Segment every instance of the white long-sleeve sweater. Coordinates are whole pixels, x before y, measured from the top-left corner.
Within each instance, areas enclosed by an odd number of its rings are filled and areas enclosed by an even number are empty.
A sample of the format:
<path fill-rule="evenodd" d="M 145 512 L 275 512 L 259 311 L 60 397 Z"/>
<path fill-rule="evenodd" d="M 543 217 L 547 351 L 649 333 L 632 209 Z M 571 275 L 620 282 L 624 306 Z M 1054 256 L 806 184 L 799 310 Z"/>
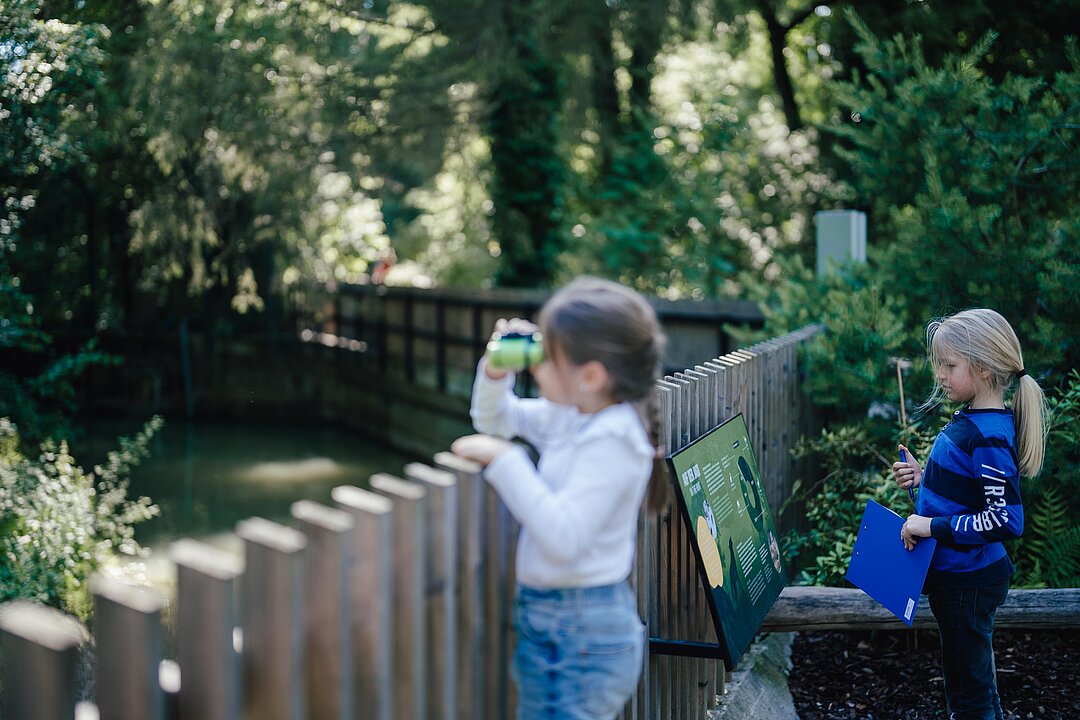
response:
<path fill-rule="evenodd" d="M 484 474 L 522 527 L 517 548 L 516 573 L 520 584 L 538 588 L 590 587 L 615 583 L 626 579 L 632 569 L 639 511 L 652 469 L 653 450 L 636 409 L 631 404 L 616 404 L 593 414 L 584 414 L 570 406 L 558 405 L 547 400 L 518 398 L 513 392 L 514 375 L 495 381 L 487 377 L 481 364 L 474 384 L 471 415 L 477 431 L 507 438 L 523 437 L 540 452 L 539 466 L 534 466 L 524 449 L 518 446 L 497 456 L 487 467 Z"/>

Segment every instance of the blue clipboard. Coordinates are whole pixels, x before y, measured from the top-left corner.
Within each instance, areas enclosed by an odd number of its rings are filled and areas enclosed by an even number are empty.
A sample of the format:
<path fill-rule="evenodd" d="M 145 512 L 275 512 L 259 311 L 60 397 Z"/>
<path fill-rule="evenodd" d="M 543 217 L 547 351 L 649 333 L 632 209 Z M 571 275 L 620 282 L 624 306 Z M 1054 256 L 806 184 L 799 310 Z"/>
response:
<path fill-rule="evenodd" d="M 855 544 L 846 578 L 908 625 L 912 625 L 918 605 L 919 598 L 937 542 L 934 538 L 920 538 L 914 549 L 908 552 L 899 536 L 905 519 L 871 499 L 867 503 Z"/>

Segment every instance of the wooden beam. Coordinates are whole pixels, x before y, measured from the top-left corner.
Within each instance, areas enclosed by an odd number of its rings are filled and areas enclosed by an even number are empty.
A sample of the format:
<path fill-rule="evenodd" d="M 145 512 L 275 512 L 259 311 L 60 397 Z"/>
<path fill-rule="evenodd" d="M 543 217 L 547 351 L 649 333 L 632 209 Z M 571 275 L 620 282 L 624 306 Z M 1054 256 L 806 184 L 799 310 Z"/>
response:
<path fill-rule="evenodd" d="M 790 586 L 784 589 L 764 621 L 761 630 L 766 632 L 848 630 L 866 630 L 870 629 L 903 630 L 909 628 L 860 589 L 804 586 Z M 996 628 L 1022 628 L 1027 629 L 1080 627 L 1080 588 L 1064 589 L 1012 589 L 1005 603 L 997 611 L 995 624 Z M 922 597 L 911 629 L 937 629 L 937 624 L 929 608 L 927 599 Z"/>
<path fill-rule="evenodd" d="M 392 501 L 384 496 L 355 487 L 342 485 L 332 489 L 331 496 L 338 508 L 349 514 L 354 523 L 349 575 L 351 586 L 350 627 L 353 669 L 354 708 L 372 720 L 391 720 L 394 716 L 392 702 L 393 679 L 392 634 L 394 611 L 392 600 L 392 558 L 393 540 L 391 524 Z"/>
<path fill-rule="evenodd" d="M 159 683 L 159 666 L 162 656 L 161 612 L 166 599 L 154 590 L 124 584 L 99 574 L 91 578 L 91 589 L 95 600 L 96 682 L 97 707 L 102 717 L 120 720 L 162 720 L 165 716 L 164 696 Z"/>
<path fill-rule="evenodd" d="M 303 562 L 308 539 L 297 530 L 260 517 L 253 517 L 237 523 L 236 533 L 244 542 L 245 567 L 240 580 L 240 619 L 242 634 L 241 664 L 244 681 L 244 717 L 265 720 L 302 720 L 307 717 L 305 688 L 302 670 L 305 665 L 304 622 L 305 614 L 305 568 Z"/>
<path fill-rule="evenodd" d="M 241 715 L 240 659 L 236 647 L 236 602 L 238 579 L 242 573 L 243 563 L 239 557 L 193 539 L 182 539 L 172 544 L 171 551 L 176 567 L 176 650 L 181 680 L 177 699 L 179 720 L 237 720 Z"/>
<path fill-rule="evenodd" d="M 18 600 L 0 605 L 0 656 L 4 660 L 1 675 L 4 690 L 0 695 L 0 712 L 4 718 L 74 718 L 76 702 L 76 665 L 78 648 L 88 637 L 85 628 L 74 619 L 55 609 L 25 600 Z"/>
<path fill-rule="evenodd" d="M 291 505 L 290 514 L 308 542 L 304 553 L 305 574 L 303 587 L 304 599 L 304 686 L 309 717 L 331 720 L 350 720 L 354 717 L 352 677 L 352 648 L 350 638 L 351 587 L 348 581 L 352 549 L 354 524 L 351 516 L 343 511 L 308 500 L 300 500 Z"/>

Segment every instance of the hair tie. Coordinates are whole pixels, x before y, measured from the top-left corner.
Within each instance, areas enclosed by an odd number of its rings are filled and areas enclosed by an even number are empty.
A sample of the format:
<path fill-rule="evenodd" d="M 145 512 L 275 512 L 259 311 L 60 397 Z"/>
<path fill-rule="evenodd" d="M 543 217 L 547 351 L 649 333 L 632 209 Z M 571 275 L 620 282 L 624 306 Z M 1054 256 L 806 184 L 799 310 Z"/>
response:
<path fill-rule="evenodd" d="M 1015 373 L 1017 379 L 1021 378 L 1026 375 L 1027 375 L 1027 370 L 1022 368 Z"/>

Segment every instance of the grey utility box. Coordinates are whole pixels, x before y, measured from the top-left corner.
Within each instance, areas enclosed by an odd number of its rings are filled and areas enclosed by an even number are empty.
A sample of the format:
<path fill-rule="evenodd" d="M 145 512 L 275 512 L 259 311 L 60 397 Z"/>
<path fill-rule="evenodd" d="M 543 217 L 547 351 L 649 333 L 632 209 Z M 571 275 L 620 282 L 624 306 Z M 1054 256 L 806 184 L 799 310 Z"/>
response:
<path fill-rule="evenodd" d="M 817 238 L 816 271 L 818 276 L 824 275 L 831 267 L 838 268 L 849 264 L 866 262 L 866 244 L 867 226 L 865 213 L 854 210 L 829 210 L 816 213 L 815 218 Z"/>

